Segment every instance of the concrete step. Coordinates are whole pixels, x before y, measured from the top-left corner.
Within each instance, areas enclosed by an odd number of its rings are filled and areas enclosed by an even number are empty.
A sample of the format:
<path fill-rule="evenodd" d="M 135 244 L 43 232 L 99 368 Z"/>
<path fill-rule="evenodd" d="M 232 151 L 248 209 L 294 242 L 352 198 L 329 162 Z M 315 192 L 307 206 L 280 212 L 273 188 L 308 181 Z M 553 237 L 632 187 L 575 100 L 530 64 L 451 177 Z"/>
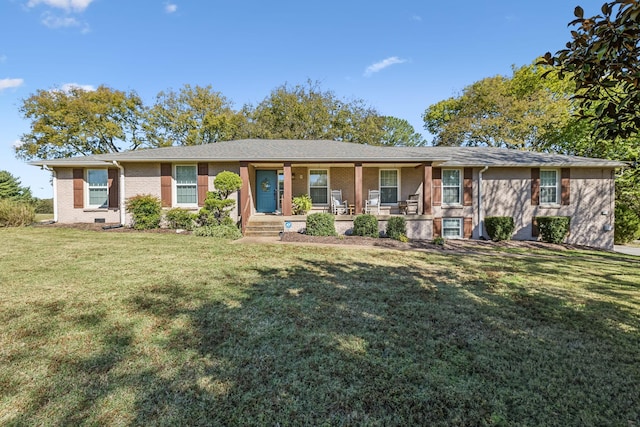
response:
<path fill-rule="evenodd" d="M 259 228 L 264 227 L 268 228 L 269 227 L 278 227 L 282 228 L 284 223 L 282 220 L 278 222 L 265 222 L 249 221 L 247 225 L 247 227 L 255 227 Z"/>
<path fill-rule="evenodd" d="M 244 235 L 248 237 L 277 237 L 279 236 L 282 229 L 275 230 L 255 229 L 249 229 L 247 228 Z"/>
<path fill-rule="evenodd" d="M 280 235 L 284 227 L 283 219 L 275 220 L 250 219 L 245 229 L 245 236 L 258 237 L 276 237 Z"/>

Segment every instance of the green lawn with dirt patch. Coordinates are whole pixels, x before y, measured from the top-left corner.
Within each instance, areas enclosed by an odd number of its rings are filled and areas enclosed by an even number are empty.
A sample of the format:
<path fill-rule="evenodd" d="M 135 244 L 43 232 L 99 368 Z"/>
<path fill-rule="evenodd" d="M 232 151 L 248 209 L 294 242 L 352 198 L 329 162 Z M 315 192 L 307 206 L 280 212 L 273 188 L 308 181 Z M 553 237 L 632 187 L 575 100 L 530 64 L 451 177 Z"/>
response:
<path fill-rule="evenodd" d="M 598 251 L 498 250 L 480 253 L 430 252 L 270 244 L 244 245 L 193 236 L 156 233 L 118 233 L 37 227 L 0 231 L 0 425 L 10 425 L 626 425 L 640 424 L 640 279 L 638 258 Z"/>

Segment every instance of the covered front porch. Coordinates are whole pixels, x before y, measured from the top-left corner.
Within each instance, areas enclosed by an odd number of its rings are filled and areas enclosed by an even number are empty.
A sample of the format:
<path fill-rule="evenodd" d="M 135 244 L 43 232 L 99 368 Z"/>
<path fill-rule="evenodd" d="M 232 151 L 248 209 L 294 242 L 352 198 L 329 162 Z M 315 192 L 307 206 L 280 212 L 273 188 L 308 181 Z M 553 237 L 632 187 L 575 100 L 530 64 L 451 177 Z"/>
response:
<path fill-rule="evenodd" d="M 402 215 L 403 205 L 409 197 L 418 194 L 419 201 L 417 213 L 406 216 L 408 227 L 417 238 L 431 236 L 432 220 L 432 162 L 410 163 L 357 162 L 348 163 L 241 162 L 240 173 L 243 183 L 240 193 L 239 213 L 241 217 L 242 231 L 245 233 L 249 220 L 255 216 L 262 217 L 277 217 L 283 224 L 283 231 L 298 231 L 303 228 L 306 221 L 306 215 L 294 215 L 292 200 L 295 196 L 306 194 L 312 198 L 312 206 L 308 213 L 319 212 L 331 212 L 330 190 L 341 190 L 343 199 L 350 206 L 346 215 L 336 215 L 336 228 L 339 233 L 343 234 L 351 228 L 356 215 L 363 213 L 369 190 L 381 191 L 382 197 L 380 207 L 376 212 L 382 228 L 390 215 Z"/>

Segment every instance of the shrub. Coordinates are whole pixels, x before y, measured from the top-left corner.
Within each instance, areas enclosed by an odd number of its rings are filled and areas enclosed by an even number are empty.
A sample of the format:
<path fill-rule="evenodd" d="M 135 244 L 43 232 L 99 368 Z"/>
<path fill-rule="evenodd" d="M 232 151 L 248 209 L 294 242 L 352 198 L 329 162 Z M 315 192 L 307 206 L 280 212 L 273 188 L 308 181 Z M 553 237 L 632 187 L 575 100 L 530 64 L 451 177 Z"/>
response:
<path fill-rule="evenodd" d="M 34 199 L 33 204 L 36 214 L 53 214 L 54 210 L 53 199 L 49 198 L 50 199 Z"/>
<path fill-rule="evenodd" d="M 292 202 L 292 210 L 294 215 L 303 215 L 307 213 L 312 207 L 312 202 L 311 198 L 306 194 L 304 194 L 299 196 L 293 197 Z"/>
<path fill-rule="evenodd" d="M 209 225 L 196 228 L 193 233 L 196 236 L 206 237 L 210 237 L 235 240 L 241 238 L 242 234 L 238 227 L 229 225 Z"/>
<path fill-rule="evenodd" d="M 337 235 L 335 228 L 334 219 L 334 215 L 327 213 L 314 213 L 307 216 L 306 223 L 306 234 L 313 236 L 333 236 Z"/>
<path fill-rule="evenodd" d="M 433 239 L 432 243 L 439 246 L 444 246 L 445 244 L 445 240 L 443 237 L 439 236 Z"/>
<path fill-rule="evenodd" d="M 543 242 L 559 244 L 562 243 L 569 231 L 570 218 L 562 216 L 550 216 L 548 217 L 538 217 L 536 218 L 538 225 L 540 237 Z"/>
<path fill-rule="evenodd" d="M 488 234 L 491 240 L 495 241 L 510 240 L 515 230 L 515 225 L 513 217 L 499 216 L 490 216 L 485 218 L 485 226 Z"/>
<path fill-rule="evenodd" d="M 188 210 L 183 208 L 173 208 L 165 213 L 165 217 L 169 225 L 169 228 L 176 229 L 182 229 L 191 230 L 193 226 L 196 215 L 192 213 Z"/>
<path fill-rule="evenodd" d="M 161 220 L 161 201 L 156 197 L 147 193 L 146 195 L 137 195 L 131 198 L 126 201 L 126 210 L 133 216 L 133 228 L 138 230 L 158 228 Z"/>
<path fill-rule="evenodd" d="M 640 218 L 637 213 L 626 204 L 618 202 L 615 207 L 615 217 L 614 240 L 615 244 L 624 244 L 640 238 Z"/>
<path fill-rule="evenodd" d="M 378 225 L 378 221 L 376 216 L 369 214 L 365 214 L 361 215 L 358 215 L 354 220 L 353 234 L 358 236 L 379 237 Z"/>
<path fill-rule="evenodd" d="M 401 240 L 400 237 L 402 236 L 406 239 L 407 230 L 406 229 L 406 221 L 404 217 L 400 216 L 394 216 L 389 219 L 387 223 L 386 230 L 386 235 L 392 239 Z"/>
<path fill-rule="evenodd" d="M 0 226 L 7 227 L 14 227 L 30 225 L 35 221 L 35 211 L 32 205 L 25 202 L 14 201 L 7 199 L 0 199 Z"/>

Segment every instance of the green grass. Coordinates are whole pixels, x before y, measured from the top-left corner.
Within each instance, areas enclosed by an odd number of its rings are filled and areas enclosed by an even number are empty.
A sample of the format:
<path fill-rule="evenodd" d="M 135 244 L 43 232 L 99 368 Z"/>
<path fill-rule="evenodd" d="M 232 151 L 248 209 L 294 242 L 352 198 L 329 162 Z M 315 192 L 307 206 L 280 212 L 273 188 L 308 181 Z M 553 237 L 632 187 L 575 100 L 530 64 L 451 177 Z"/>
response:
<path fill-rule="evenodd" d="M 528 252 L 503 250 L 489 255 L 459 254 L 285 245 L 240 245 L 204 238 L 171 234 L 96 232 L 39 227 L 0 230 L 0 413 L 0 425 L 471 425 L 640 425 L 640 279 L 637 258 L 596 251 Z"/>
<path fill-rule="evenodd" d="M 50 214 L 36 214 L 35 217 L 35 222 L 39 222 L 44 221 L 53 220 L 53 215 L 52 213 Z"/>

